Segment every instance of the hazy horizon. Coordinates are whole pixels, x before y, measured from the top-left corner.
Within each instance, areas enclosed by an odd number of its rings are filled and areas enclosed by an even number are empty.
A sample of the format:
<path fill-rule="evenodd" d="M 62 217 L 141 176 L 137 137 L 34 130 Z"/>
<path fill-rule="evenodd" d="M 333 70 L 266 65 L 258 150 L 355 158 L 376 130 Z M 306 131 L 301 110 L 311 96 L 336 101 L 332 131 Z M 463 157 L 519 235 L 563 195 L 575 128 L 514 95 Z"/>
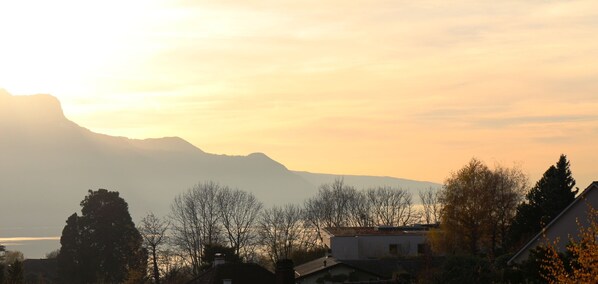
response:
<path fill-rule="evenodd" d="M 264 187 L 289 182 L 296 189 L 319 180 L 316 174 L 305 178 L 287 170 L 338 175 L 393 177 L 442 184 L 447 177 L 474 157 L 489 165 L 518 166 L 528 175 L 531 187 L 562 154 L 567 155 L 577 187 L 583 189 L 598 178 L 596 167 L 598 132 L 598 42 L 598 2 L 586 0 L 549 2 L 541 1 L 388 1 L 384 0 L 322 1 L 225 0 L 221 1 L 147 0 L 86 2 L 66 0 L 27 0 L 0 2 L 0 88 L 16 97 L 47 93 L 57 98 L 67 119 L 92 132 L 71 128 L 67 133 L 81 139 L 64 151 L 79 151 L 91 159 L 104 158 L 96 167 L 111 173 L 110 158 L 131 163 L 119 165 L 122 175 L 106 183 L 118 190 L 128 187 L 133 196 L 144 184 L 133 182 L 163 164 L 180 165 L 151 178 L 171 179 L 149 189 L 159 193 L 159 186 L 169 186 L 181 190 L 192 186 L 195 172 L 217 173 L 228 166 L 236 169 L 218 177 L 223 179 L 238 173 L 236 183 L 245 182 L 258 189 L 262 183 L 251 175 L 279 178 Z M 156 154 L 162 140 L 127 144 L 109 135 L 135 139 L 179 137 L 205 152 L 206 159 L 182 142 L 167 140 L 186 154 L 175 156 Z M 30 181 L 24 173 L 14 173 L 28 165 L 24 162 L 14 167 L 7 161 L 3 165 L 10 180 L 3 193 L 21 193 L 9 186 L 28 181 L 30 193 L 44 181 Z M 93 188 L 82 181 L 85 176 L 91 185 L 102 184 L 101 177 L 92 175 L 94 165 L 78 168 L 83 178 L 75 182 L 61 176 L 68 185 L 62 193 Z M 83 195 L 68 196 L 69 208 L 76 208 Z M 55 232 L 67 215 L 52 223 L 44 232 Z M 146 206 L 163 206 L 135 199 L 138 213 Z M 35 216 L 26 216 L 34 228 L 46 225 Z M 56 237 L 56 232 L 42 235 L 12 235 L 0 237 Z M 126 165 L 140 166 L 130 178 Z M 13 143 L 29 154 L 26 143 Z M 60 165 L 67 169 L 67 163 L 81 163 L 74 158 Z M 142 154 L 125 156 L 131 148 Z M 268 194 L 260 192 L 264 198 L 282 198 Z M 263 152 L 268 158 L 248 155 Z M 101 150 L 112 155 L 105 159 Z M 16 210 L 19 204 L 7 204 Z M 184 170 L 189 164 L 197 168 Z"/>
<path fill-rule="evenodd" d="M 136 138 L 179 136 L 207 152 L 236 155 L 262 151 L 292 169 L 328 173 L 397 176 L 440 182 L 472 157 L 508 165 L 520 162 L 533 181 L 564 152 L 571 159 L 573 172 L 582 187 L 597 179 L 593 164 L 598 158 L 594 143 L 598 138 L 598 69 L 592 62 L 598 62 L 598 4 L 594 1 L 543 2 L 539 1 L 429 1 L 421 2 L 399 1 L 217 1 L 104 1 L 96 3 L 27 0 L 0 4 L 0 27 L 0 35 L 5 43 L 0 49 L 0 86 L 17 95 L 48 93 L 61 99 L 66 115 L 75 122 L 99 133 Z"/>
<path fill-rule="evenodd" d="M 313 195 L 321 184 L 333 182 L 339 176 L 290 171 L 282 164 L 261 153 L 255 153 L 243 156 L 218 155 L 207 153 L 177 137 L 138 140 L 95 133 L 69 120 L 64 115 L 57 98 L 47 95 L 14 96 L 0 90 L 0 178 L 0 191 L 9 201 L 0 206 L 0 241 L 11 250 L 21 250 L 28 258 L 37 258 L 57 248 L 60 234 L 64 225 L 65 217 L 79 211 L 78 205 L 88 189 L 104 188 L 118 191 L 128 204 L 133 219 L 138 220 L 150 211 L 160 216 L 168 215 L 170 205 L 174 197 L 184 192 L 199 182 L 211 181 L 250 192 L 266 206 L 289 203 L 299 203 Z M 345 182 L 359 189 L 377 186 L 390 186 L 403 188 L 415 196 L 421 189 L 440 188 L 440 184 L 387 177 L 359 176 L 344 175 Z"/>

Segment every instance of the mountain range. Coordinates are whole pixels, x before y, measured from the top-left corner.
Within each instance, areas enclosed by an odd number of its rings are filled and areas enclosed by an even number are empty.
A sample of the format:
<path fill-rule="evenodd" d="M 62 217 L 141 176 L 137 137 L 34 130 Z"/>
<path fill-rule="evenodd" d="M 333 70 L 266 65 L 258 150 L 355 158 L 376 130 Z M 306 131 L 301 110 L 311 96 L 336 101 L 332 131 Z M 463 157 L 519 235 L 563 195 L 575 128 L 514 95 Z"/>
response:
<path fill-rule="evenodd" d="M 221 184 L 251 192 L 266 205 L 300 202 L 314 195 L 320 184 L 331 182 L 340 175 L 321 174 L 293 171 L 262 153 L 253 153 L 246 156 L 218 155 L 207 153 L 179 137 L 171 137 L 138 140 L 95 133 L 67 119 L 62 110 L 60 103 L 55 97 L 48 95 L 14 96 L 0 89 L 0 238 L 30 236 L 59 236 L 66 219 L 71 214 L 80 210 L 79 204 L 89 189 L 105 188 L 119 191 L 128 204 L 135 222 L 150 210 L 161 216 L 168 214 L 170 204 L 173 198 L 199 182 L 211 180 Z M 415 198 L 418 190 L 431 187 L 438 188 L 440 184 L 388 177 L 354 176 L 343 176 L 346 183 L 361 188 L 380 185 L 396 186 L 412 190 Z"/>

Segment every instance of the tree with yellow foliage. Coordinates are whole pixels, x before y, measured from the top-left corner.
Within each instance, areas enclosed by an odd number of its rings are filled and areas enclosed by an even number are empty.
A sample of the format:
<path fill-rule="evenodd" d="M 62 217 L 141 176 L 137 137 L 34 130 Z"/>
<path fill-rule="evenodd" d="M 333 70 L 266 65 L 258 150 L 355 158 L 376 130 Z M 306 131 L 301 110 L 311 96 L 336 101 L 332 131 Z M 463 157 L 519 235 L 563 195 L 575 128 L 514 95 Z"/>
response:
<path fill-rule="evenodd" d="M 557 248 L 558 240 L 547 244 L 547 257 L 542 262 L 543 273 L 541 275 L 548 283 L 598 283 L 598 210 L 588 205 L 588 226 L 584 227 L 577 221 L 579 231 L 578 238 L 569 238 L 570 243 L 567 247 L 567 252 L 571 255 L 571 260 L 569 264 L 560 257 Z"/>

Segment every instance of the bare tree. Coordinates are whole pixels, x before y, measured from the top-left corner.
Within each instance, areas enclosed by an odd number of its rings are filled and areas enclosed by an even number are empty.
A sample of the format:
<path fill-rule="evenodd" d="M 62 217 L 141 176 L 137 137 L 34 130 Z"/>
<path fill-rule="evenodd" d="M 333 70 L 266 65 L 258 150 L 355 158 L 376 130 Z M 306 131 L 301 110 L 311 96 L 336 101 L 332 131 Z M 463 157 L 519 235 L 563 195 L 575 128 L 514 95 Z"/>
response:
<path fill-rule="evenodd" d="M 371 207 L 372 213 L 376 221 L 380 224 L 392 226 L 404 226 L 413 223 L 416 218 L 413 206 L 411 193 L 403 189 L 387 187 L 380 187 L 367 190 L 366 195 Z"/>
<path fill-rule="evenodd" d="M 200 270 L 201 260 L 202 244 L 201 240 L 203 232 L 200 224 L 199 211 L 197 203 L 193 201 L 192 197 L 188 194 L 184 194 L 176 197 L 171 205 L 171 214 L 170 216 L 172 224 L 171 231 L 172 229 L 172 244 L 185 254 L 193 275 L 197 275 Z"/>
<path fill-rule="evenodd" d="M 151 254 L 151 258 L 153 266 L 153 276 L 155 283 L 160 284 L 160 272 L 158 263 L 159 259 L 158 254 L 160 248 L 167 240 L 166 232 L 169 226 L 169 222 L 163 219 L 158 218 L 150 211 L 141 221 L 139 227 L 139 231 L 144 239 L 144 243 L 146 248 Z"/>
<path fill-rule="evenodd" d="M 202 225 L 204 234 L 203 243 L 210 244 L 218 243 L 220 239 L 221 228 L 220 225 L 220 211 L 218 207 L 218 196 L 223 189 L 228 187 L 222 187 L 217 183 L 210 181 L 208 181 L 193 188 L 192 193 L 194 199 L 199 203 L 201 220 L 203 220 Z"/>
<path fill-rule="evenodd" d="M 422 205 L 422 218 L 424 223 L 429 224 L 437 224 L 440 220 L 440 214 L 442 206 L 440 202 L 440 190 L 429 187 L 427 190 L 419 191 L 419 195 Z"/>
<path fill-rule="evenodd" d="M 373 209 L 372 203 L 368 199 L 367 193 L 363 191 L 355 191 L 353 195 L 349 200 L 349 218 L 348 223 L 350 226 L 365 227 L 370 227 L 375 225 L 374 217 L 372 213 Z"/>
<path fill-rule="evenodd" d="M 220 235 L 220 215 L 217 203 L 217 199 L 221 186 L 214 182 L 208 181 L 197 185 L 176 197 L 171 205 L 172 240 L 175 246 L 186 254 L 194 276 L 200 272 L 200 267 L 203 263 L 203 247 L 208 244 L 218 243 Z"/>
<path fill-rule="evenodd" d="M 260 235 L 261 241 L 265 248 L 265 250 L 273 264 L 281 259 L 290 258 L 292 250 L 300 245 L 302 211 L 297 205 L 288 204 L 281 207 L 275 206 L 271 208 L 264 210 L 261 215 L 259 223 Z"/>
<path fill-rule="evenodd" d="M 306 219 L 313 227 L 317 234 L 319 240 L 323 242 L 322 229 L 328 227 L 341 227 L 355 225 L 359 225 L 368 223 L 368 211 L 369 207 L 363 203 L 365 199 L 354 187 L 346 185 L 342 179 L 337 179 L 331 184 L 325 184 L 321 185 L 317 195 L 307 200 L 304 205 Z"/>
<path fill-rule="evenodd" d="M 250 253 L 249 249 L 255 240 L 256 234 L 254 227 L 256 225 L 257 219 L 262 208 L 262 203 L 252 194 L 238 189 L 233 190 L 224 187 L 217 196 L 217 202 L 219 209 L 221 221 L 230 247 L 234 249 L 236 254 L 240 256 L 246 256 Z"/>

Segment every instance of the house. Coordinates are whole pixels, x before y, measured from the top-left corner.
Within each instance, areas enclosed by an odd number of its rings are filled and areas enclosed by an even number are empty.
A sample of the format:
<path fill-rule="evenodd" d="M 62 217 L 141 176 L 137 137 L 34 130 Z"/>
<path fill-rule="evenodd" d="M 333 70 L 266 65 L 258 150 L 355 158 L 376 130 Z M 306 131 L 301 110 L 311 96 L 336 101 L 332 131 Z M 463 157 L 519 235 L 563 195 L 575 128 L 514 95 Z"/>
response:
<path fill-rule="evenodd" d="M 577 196 L 575 200 L 560 213 L 546 226 L 517 252 L 508 262 L 509 265 L 516 263 L 520 263 L 528 259 L 531 250 L 538 246 L 546 243 L 547 241 L 552 242 L 558 238 L 560 240 L 557 249 L 565 252 L 569 237 L 574 237 L 578 235 L 578 223 L 583 226 L 588 226 L 588 206 L 598 209 L 598 181 L 594 181 L 590 186 Z"/>
<path fill-rule="evenodd" d="M 330 281 L 341 282 L 363 280 L 376 280 L 384 278 L 387 275 L 381 275 L 377 273 L 360 269 L 347 264 L 332 257 L 323 257 L 295 267 L 296 284 L 309 284 L 322 283 L 323 280 Z"/>
<path fill-rule="evenodd" d="M 325 282 L 326 283 L 396 283 L 400 279 L 409 279 L 410 275 L 415 275 L 422 265 L 422 261 L 414 259 L 382 259 L 360 260 L 339 260 L 333 257 L 323 257 L 295 267 L 296 283 L 301 284 L 312 284 Z"/>
<path fill-rule="evenodd" d="M 207 270 L 191 281 L 187 284 L 252 284 L 254 283 L 275 284 L 275 275 L 268 270 L 257 264 L 251 263 L 224 263 L 215 266 Z"/>
<path fill-rule="evenodd" d="M 408 278 L 412 275 L 416 275 L 423 263 L 422 259 L 416 258 L 426 250 L 426 237 L 428 230 L 437 225 L 417 225 L 397 227 L 386 226 L 370 227 L 328 227 L 323 230 L 324 242 L 329 249 L 329 255 L 295 267 L 296 282 L 303 284 L 321 283 L 326 280 L 331 283 L 356 282 L 388 283 L 383 280 L 394 280 Z"/>
<path fill-rule="evenodd" d="M 388 258 L 411 256 L 416 256 L 423 253 L 425 249 L 425 243 L 427 232 L 431 226 L 427 225 L 392 227 L 388 226 L 368 227 L 329 227 L 324 229 L 324 243 L 330 250 L 333 257 L 337 259 L 346 260 L 358 260 Z"/>
<path fill-rule="evenodd" d="M 295 274 L 292 261 L 285 259 L 281 260 L 276 263 L 276 272 L 274 273 L 259 265 L 254 263 L 239 263 L 225 262 L 223 255 L 218 254 L 215 258 L 213 267 L 205 271 L 197 277 L 188 282 L 188 284 L 253 284 L 257 283 L 264 284 L 295 284 L 294 278 Z"/>

